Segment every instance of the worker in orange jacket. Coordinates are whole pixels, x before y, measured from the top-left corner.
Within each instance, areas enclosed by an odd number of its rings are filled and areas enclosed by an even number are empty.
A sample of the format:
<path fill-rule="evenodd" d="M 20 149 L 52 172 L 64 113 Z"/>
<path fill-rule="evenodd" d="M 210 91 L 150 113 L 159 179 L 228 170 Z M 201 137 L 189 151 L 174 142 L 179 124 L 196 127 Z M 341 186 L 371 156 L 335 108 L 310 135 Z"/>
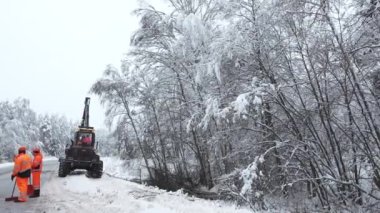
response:
<path fill-rule="evenodd" d="M 18 150 L 18 154 L 15 158 L 14 164 L 14 168 L 11 177 L 12 182 L 15 177 L 16 177 L 16 183 L 19 190 L 19 196 L 17 200 L 14 201 L 17 202 L 26 202 L 28 199 L 27 193 L 28 179 L 30 179 L 32 162 L 30 157 L 26 153 L 26 148 L 25 146 L 21 146 Z"/>
<path fill-rule="evenodd" d="M 43 161 L 43 156 L 40 150 L 40 148 L 34 148 L 33 151 L 33 156 L 34 156 L 32 164 L 32 180 L 34 191 L 33 195 L 29 196 L 32 197 L 39 197 L 40 195 L 40 179 L 42 171 Z"/>

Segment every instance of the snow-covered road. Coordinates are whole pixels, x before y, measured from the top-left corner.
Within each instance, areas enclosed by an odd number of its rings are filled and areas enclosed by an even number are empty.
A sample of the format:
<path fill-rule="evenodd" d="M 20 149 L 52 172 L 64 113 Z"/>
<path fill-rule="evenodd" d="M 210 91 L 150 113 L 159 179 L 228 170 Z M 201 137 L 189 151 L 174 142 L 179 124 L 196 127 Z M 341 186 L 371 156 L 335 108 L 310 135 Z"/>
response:
<path fill-rule="evenodd" d="M 245 209 L 238 209 L 233 206 L 220 201 L 208 201 L 188 196 L 180 192 L 167 192 L 154 187 L 146 186 L 111 177 L 107 175 L 103 175 L 102 179 L 91 179 L 86 177 L 84 171 L 77 171 L 64 178 L 58 178 L 56 172 L 47 172 L 47 181 L 43 186 L 41 190 L 41 197 L 32 199 L 27 203 L 16 203 L 0 201 L 0 212 L 44 212 L 48 213 L 53 212 L 68 212 L 72 213 L 79 212 L 87 212 L 95 213 L 100 212 L 153 213 L 227 213 L 235 212 L 238 213 L 247 213 L 252 211 Z"/>
<path fill-rule="evenodd" d="M 14 182 L 12 182 L 10 178 L 11 172 L 13 168 L 13 163 L 5 163 L 0 165 L 0 213 L 7 212 L 24 212 L 29 209 L 29 204 L 30 206 L 32 202 L 20 205 L 16 205 L 15 203 L 11 202 L 4 202 L 5 197 L 10 197 L 13 187 Z M 42 178 L 41 185 L 43 191 L 45 185 L 49 180 L 51 175 L 56 173 L 58 164 L 58 159 L 54 157 L 45 157 L 44 162 L 44 168 L 43 173 L 41 177 Z M 18 190 L 16 189 L 13 196 L 18 196 Z"/>

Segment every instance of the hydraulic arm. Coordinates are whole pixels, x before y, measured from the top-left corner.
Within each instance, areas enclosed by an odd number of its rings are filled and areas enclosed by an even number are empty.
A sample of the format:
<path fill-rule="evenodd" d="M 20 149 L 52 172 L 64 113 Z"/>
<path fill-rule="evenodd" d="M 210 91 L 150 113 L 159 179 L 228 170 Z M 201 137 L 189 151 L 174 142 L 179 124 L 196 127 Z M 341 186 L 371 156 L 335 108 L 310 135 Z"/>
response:
<path fill-rule="evenodd" d="M 91 98 L 87 97 L 85 99 L 85 105 L 82 118 L 81 125 L 80 127 L 82 128 L 86 128 L 89 127 L 89 111 L 90 99 Z"/>

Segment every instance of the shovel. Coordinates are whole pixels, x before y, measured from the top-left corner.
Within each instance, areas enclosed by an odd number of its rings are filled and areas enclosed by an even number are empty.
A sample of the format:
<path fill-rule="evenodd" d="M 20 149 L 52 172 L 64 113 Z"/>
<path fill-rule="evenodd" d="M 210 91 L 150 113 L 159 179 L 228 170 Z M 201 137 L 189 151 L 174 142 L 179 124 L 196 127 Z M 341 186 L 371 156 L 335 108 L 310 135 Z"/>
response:
<path fill-rule="evenodd" d="M 5 198 L 5 201 L 14 201 L 18 199 L 18 197 L 15 197 L 13 196 L 14 194 L 16 182 L 14 182 L 14 187 L 13 188 L 11 197 L 9 197 Z"/>

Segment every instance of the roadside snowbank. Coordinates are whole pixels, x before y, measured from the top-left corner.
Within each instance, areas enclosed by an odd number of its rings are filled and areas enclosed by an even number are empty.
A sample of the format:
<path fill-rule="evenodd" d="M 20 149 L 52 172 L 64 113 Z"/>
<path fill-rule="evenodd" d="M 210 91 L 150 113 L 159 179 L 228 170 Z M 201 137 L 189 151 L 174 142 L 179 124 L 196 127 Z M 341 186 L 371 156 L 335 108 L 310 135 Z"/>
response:
<path fill-rule="evenodd" d="M 46 161 L 54 161 L 59 159 L 57 157 L 49 156 L 44 156 L 43 160 Z"/>
<path fill-rule="evenodd" d="M 6 162 L 8 163 L 4 163 L 0 164 L 0 169 L 4 168 L 13 167 L 13 162 Z"/>
<path fill-rule="evenodd" d="M 136 160 L 121 160 L 120 158 L 116 157 L 100 157 L 103 162 L 103 167 L 104 173 L 105 173 L 111 176 L 127 180 L 143 179 L 143 180 L 147 178 L 147 173 L 143 167 L 142 169 L 141 162 L 142 161 Z"/>
<path fill-rule="evenodd" d="M 14 163 L 12 162 L 9 162 L 5 163 L 1 163 L 0 166 L 0 174 L 7 172 L 12 170 Z M 59 160 L 55 157 L 47 156 L 48 157 L 44 157 L 44 162 L 51 161 L 55 161 Z"/>
<path fill-rule="evenodd" d="M 0 163 L 0 168 L 3 168 L 11 166 L 9 165 L 13 166 L 13 162 L 7 162 L 3 163 Z M 51 161 L 58 160 L 56 157 L 50 156 L 45 156 L 44 159 L 44 161 Z"/>
<path fill-rule="evenodd" d="M 99 179 L 89 179 L 82 173 L 78 173 L 62 178 L 54 178 L 45 186 L 46 192 L 41 196 L 39 201 L 45 207 L 37 207 L 34 211 L 59 212 L 91 212 L 95 213 L 102 212 L 150 213 L 229 213 L 233 212 L 240 213 L 247 213 L 252 212 L 248 209 L 239 209 L 235 206 L 224 203 L 220 201 L 209 201 L 187 196 L 180 191 L 174 192 L 167 192 L 154 187 L 150 187 L 110 177 L 106 175 Z"/>

